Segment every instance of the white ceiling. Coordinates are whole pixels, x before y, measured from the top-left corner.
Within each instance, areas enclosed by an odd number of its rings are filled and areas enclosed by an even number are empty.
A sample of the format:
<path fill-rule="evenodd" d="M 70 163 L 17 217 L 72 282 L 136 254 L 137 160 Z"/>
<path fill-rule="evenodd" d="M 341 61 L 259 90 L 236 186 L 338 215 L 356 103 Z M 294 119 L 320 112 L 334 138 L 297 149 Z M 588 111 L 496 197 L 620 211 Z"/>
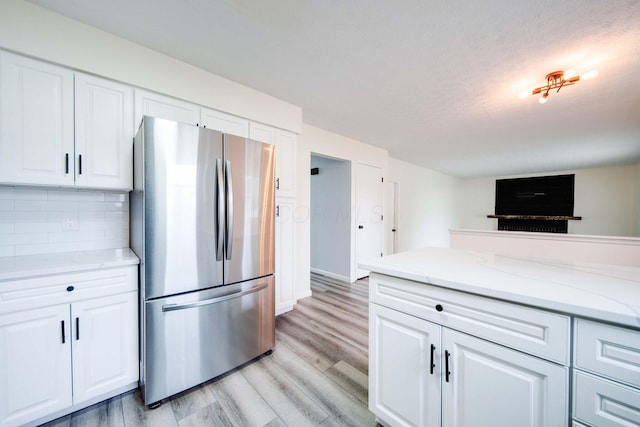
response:
<path fill-rule="evenodd" d="M 394 157 L 455 176 L 466 177 L 529 173 L 637 163 L 640 159 L 640 0 L 485 0 L 481 1 L 373 0 L 30 0 L 37 4 L 300 106 L 306 123 L 388 149 Z M 541 106 L 534 95 L 519 100 L 518 93 L 544 84 L 547 72 L 572 68 L 579 74 L 598 69 L 599 76 L 551 94 L 548 103 Z"/>

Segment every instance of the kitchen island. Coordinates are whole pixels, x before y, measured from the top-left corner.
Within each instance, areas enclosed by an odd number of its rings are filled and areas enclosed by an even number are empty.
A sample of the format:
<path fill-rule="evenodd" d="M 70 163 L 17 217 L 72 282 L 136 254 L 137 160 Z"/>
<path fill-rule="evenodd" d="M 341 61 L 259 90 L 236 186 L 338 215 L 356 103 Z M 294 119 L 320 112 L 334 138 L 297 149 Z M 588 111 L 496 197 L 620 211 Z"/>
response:
<path fill-rule="evenodd" d="M 516 257 L 471 251 L 440 248 L 426 248 L 380 258 L 360 266 L 370 271 L 369 407 L 384 425 L 534 426 L 574 425 L 640 425 L 640 268 Z"/>

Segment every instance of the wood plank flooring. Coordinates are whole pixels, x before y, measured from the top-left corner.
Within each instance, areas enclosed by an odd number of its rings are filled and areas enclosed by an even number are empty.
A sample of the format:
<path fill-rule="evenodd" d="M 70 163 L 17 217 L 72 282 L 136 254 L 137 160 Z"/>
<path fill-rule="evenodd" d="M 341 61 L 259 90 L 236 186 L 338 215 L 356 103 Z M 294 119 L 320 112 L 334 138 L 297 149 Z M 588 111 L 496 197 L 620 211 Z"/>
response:
<path fill-rule="evenodd" d="M 313 274 L 311 280 L 312 296 L 299 300 L 293 310 L 276 318 L 276 345 L 274 352 L 227 374 L 222 377 L 186 391 L 163 402 L 159 408 L 151 411 L 144 405 L 139 390 L 124 394 L 46 424 L 50 427 L 77 426 L 182 426 L 265 426 L 270 427 L 291 426 L 376 426 L 375 416 L 367 409 L 368 389 L 368 280 L 364 279 L 352 284 L 340 282 Z"/>

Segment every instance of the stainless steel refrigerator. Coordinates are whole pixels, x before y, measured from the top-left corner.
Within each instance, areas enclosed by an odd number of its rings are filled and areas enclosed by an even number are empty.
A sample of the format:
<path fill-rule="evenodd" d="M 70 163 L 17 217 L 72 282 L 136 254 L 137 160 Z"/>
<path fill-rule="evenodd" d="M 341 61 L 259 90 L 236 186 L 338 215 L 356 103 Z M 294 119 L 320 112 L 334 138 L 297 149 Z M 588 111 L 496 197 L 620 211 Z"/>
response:
<path fill-rule="evenodd" d="M 130 197 L 130 246 L 140 258 L 141 333 L 141 382 L 145 404 L 152 405 L 167 397 L 220 375 L 272 349 L 275 344 L 274 295 L 274 146 L 204 128 L 145 116 L 134 141 L 134 189 Z"/>

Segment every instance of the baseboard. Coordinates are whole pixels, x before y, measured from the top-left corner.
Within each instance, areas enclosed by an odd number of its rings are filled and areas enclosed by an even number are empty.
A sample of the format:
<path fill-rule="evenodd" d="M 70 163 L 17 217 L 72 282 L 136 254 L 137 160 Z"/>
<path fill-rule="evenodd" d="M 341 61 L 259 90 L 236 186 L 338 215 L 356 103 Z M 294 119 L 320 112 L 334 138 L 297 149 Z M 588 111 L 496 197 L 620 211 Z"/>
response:
<path fill-rule="evenodd" d="M 339 275 L 334 273 L 319 269 L 315 268 L 310 268 L 310 271 L 313 273 L 331 278 L 337 280 L 347 283 L 351 283 L 350 277 Z"/>

